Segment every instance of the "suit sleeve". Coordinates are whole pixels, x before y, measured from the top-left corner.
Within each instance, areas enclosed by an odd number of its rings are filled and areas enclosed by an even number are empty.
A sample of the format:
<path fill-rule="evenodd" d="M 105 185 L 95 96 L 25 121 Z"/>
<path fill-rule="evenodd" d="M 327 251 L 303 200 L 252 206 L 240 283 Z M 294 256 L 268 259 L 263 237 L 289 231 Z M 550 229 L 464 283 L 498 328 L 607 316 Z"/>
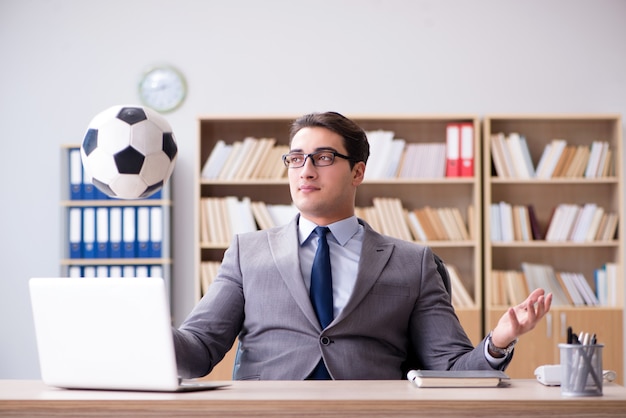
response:
<path fill-rule="evenodd" d="M 221 266 L 216 277 L 207 292 L 178 329 L 173 329 L 174 344 L 179 375 L 184 378 L 200 377 L 209 373 L 231 348 L 242 326 L 244 313 L 244 303 L 241 273 L 239 266 L 239 248 L 236 236 L 225 254 Z"/>
<path fill-rule="evenodd" d="M 443 279 L 438 271 L 431 248 L 425 247 L 422 260 L 419 292 L 410 321 L 410 329 L 411 341 L 417 361 L 417 367 L 436 370 L 460 370 L 493 369 L 484 354 L 484 340 L 479 343 L 477 347 L 473 346 L 460 323 L 451 304 L 449 295 L 444 285 Z M 498 367 L 505 369 L 511 359 L 509 358 Z"/>

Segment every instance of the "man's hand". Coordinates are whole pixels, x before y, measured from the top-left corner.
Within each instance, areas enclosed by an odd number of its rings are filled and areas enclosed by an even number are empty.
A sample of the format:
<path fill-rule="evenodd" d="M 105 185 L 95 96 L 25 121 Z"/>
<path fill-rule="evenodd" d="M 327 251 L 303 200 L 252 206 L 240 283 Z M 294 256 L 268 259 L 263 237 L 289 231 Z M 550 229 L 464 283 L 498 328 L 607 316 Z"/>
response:
<path fill-rule="evenodd" d="M 493 330 L 491 340 L 496 347 L 507 347 L 510 343 L 523 334 L 531 331 L 550 309 L 552 298 L 552 293 L 545 295 L 544 289 L 538 288 L 531 293 L 526 300 L 514 307 L 509 308 L 500 319 L 497 325 Z"/>

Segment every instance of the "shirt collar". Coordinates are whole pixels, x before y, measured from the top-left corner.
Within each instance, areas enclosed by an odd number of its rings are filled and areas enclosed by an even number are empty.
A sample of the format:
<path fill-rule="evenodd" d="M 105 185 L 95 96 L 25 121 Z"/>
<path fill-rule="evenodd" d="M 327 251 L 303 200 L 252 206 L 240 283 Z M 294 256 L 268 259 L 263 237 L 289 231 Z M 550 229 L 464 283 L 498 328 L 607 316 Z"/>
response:
<path fill-rule="evenodd" d="M 359 230 L 359 224 L 356 216 L 352 216 L 328 225 L 329 228 L 335 240 L 343 247 Z M 298 224 L 300 245 L 302 245 L 309 237 L 313 231 L 318 225 L 300 216 Z"/>

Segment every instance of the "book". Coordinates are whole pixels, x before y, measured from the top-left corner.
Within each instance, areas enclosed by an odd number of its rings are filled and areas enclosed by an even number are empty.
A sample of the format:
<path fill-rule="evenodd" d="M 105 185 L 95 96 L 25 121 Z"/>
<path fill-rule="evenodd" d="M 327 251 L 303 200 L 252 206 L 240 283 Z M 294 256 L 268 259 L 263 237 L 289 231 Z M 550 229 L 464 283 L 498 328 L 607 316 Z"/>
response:
<path fill-rule="evenodd" d="M 553 178 L 564 177 L 566 172 L 572 161 L 576 152 L 577 147 L 573 145 L 569 145 L 565 147 L 559 159 L 552 175 Z"/>
<path fill-rule="evenodd" d="M 512 205 L 507 202 L 501 201 L 499 204 L 500 217 L 501 225 L 501 241 L 506 242 L 510 242 L 514 240 L 514 232 L 512 214 Z"/>
<path fill-rule="evenodd" d="M 221 168 L 216 178 L 216 179 L 221 180 L 228 180 L 230 177 L 230 173 L 233 172 L 233 167 L 235 167 L 235 161 L 241 158 L 242 141 L 236 141 L 229 145 L 231 146 L 227 156 L 221 166 Z"/>
<path fill-rule="evenodd" d="M 508 305 L 518 305 L 524 301 L 529 293 L 530 289 L 526 277 L 522 272 L 515 270 L 505 270 L 503 277 L 503 284 L 505 288 L 505 292 L 507 299 Z"/>
<path fill-rule="evenodd" d="M 218 140 L 211 151 L 209 156 L 202 167 L 201 176 L 203 178 L 210 179 L 214 179 L 218 177 L 224 163 L 227 159 L 232 148 L 232 145 L 227 144 L 222 140 Z"/>
<path fill-rule="evenodd" d="M 607 300 L 608 306 L 618 306 L 618 301 L 624 291 L 623 280 L 618 278 L 619 270 L 617 263 L 609 262 L 604 265 L 603 267 L 606 272 Z"/>
<path fill-rule="evenodd" d="M 555 168 L 567 144 L 566 140 L 560 139 L 553 139 L 547 146 L 537 166 L 536 173 L 536 178 L 547 179 L 552 178 Z"/>
<path fill-rule="evenodd" d="M 520 223 L 519 228 L 521 236 L 520 241 L 530 241 L 533 239 L 532 234 L 529 212 L 527 207 L 523 205 L 515 205 L 513 208 L 515 215 L 516 211 L 519 223 Z"/>
<path fill-rule="evenodd" d="M 504 143 L 508 150 L 513 166 L 514 177 L 519 178 L 529 178 L 534 177 L 534 169 L 531 162 L 530 164 L 530 168 L 527 162 L 527 157 L 525 157 L 525 153 L 528 153 L 528 149 L 523 148 L 525 145 L 527 148 L 526 141 L 522 142 L 521 136 L 517 133 L 512 133 L 505 137 Z M 530 159 L 529 155 L 528 159 Z"/>
<path fill-rule="evenodd" d="M 589 157 L 590 148 L 588 146 L 580 145 L 576 147 L 576 148 L 570 164 L 567 168 L 563 174 L 563 177 L 568 177 L 572 178 L 583 177 L 584 171 L 588 161 Z"/>
<path fill-rule="evenodd" d="M 251 137 L 245 139 L 249 142 L 248 148 L 241 162 L 240 166 L 234 174 L 234 179 L 239 180 L 249 180 L 252 173 L 261 160 L 257 156 L 264 152 L 265 145 L 265 141 L 258 138 Z"/>
<path fill-rule="evenodd" d="M 473 299 L 469 292 L 466 288 L 456 267 L 450 264 L 447 264 L 446 267 L 448 274 L 450 278 L 452 290 L 452 302 L 455 307 L 471 307 L 475 306 Z"/>
<path fill-rule="evenodd" d="M 593 141 L 590 149 L 590 153 L 589 160 L 585 169 L 584 177 L 589 178 L 594 178 L 599 177 L 598 168 L 599 168 L 609 146 L 608 142 L 602 141 Z"/>
<path fill-rule="evenodd" d="M 607 177 L 611 175 L 612 163 L 612 151 L 609 147 L 608 143 L 602 145 L 603 146 L 596 174 L 596 177 Z"/>
<path fill-rule="evenodd" d="M 598 306 L 600 303 L 595 292 L 591 287 L 589 283 L 586 279 L 582 273 L 569 273 L 571 279 L 577 288 L 579 292 L 583 298 L 586 305 L 591 306 Z"/>
<path fill-rule="evenodd" d="M 543 240 L 544 236 L 538 220 L 536 214 L 534 206 L 535 205 L 529 204 L 527 208 L 532 234 L 532 240 Z"/>
<path fill-rule="evenodd" d="M 534 166 L 527 141 L 525 137 L 520 135 L 519 138 L 520 145 L 523 155 L 523 159 L 526 167 L 528 171 L 530 177 L 536 177 L 536 170 Z"/>
<path fill-rule="evenodd" d="M 562 287 L 557 277 L 554 269 L 551 265 L 526 262 L 522 262 L 522 268 L 527 287 L 525 295 L 537 288 L 543 288 L 546 292 L 553 293 L 553 297 L 552 306 L 567 306 L 571 304 L 566 294 L 566 290 Z"/>
<path fill-rule="evenodd" d="M 438 235 L 434 225 L 427 213 L 427 208 L 421 208 L 413 210 L 413 211 L 423 229 L 424 233 L 426 237 L 426 241 L 438 240 L 441 239 Z"/>
<path fill-rule="evenodd" d="M 494 141 L 495 149 L 498 154 L 499 152 L 499 158 L 503 164 L 504 174 L 498 173 L 498 176 L 503 177 L 513 178 L 517 177 L 512 155 L 511 154 L 510 149 L 507 143 L 506 135 L 501 132 L 496 134 L 492 135 L 492 141 Z"/>
<path fill-rule="evenodd" d="M 259 142 L 255 137 L 245 137 L 237 154 L 232 162 L 231 166 L 229 166 L 230 170 L 227 176 L 226 180 L 238 180 L 242 179 L 248 165 L 252 160 L 255 148 Z"/>
<path fill-rule="evenodd" d="M 446 209 L 449 210 L 453 217 L 457 227 L 457 229 L 461 235 L 460 240 L 470 240 L 471 234 L 469 233 L 469 229 L 465 224 L 460 212 L 459 208 L 455 207 L 451 207 Z M 468 219 L 472 219 L 469 216 Z"/>
<path fill-rule="evenodd" d="M 495 171 L 498 177 L 504 177 L 502 178 L 510 177 L 509 168 L 505 159 L 504 154 L 502 147 L 502 140 L 503 134 L 493 134 L 491 137 L 490 146 L 492 153 L 492 158 Z"/>
<path fill-rule="evenodd" d="M 571 235 L 571 240 L 574 242 L 582 242 L 586 241 L 587 234 L 591 224 L 593 218 L 597 208 L 597 205 L 594 203 L 587 203 L 583 205 L 581 210 L 579 219 L 574 228 Z"/>
<path fill-rule="evenodd" d="M 70 199 L 74 200 L 78 200 L 82 199 L 83 177 L 83 169 L 81 159 L 80 148 L 73 148 L 68 151 L 69 155 L 69 170 L 70 192 Z"/>
<path fill-rule="evenodd" d="M 414 211 L 406 211 L 405 216 L 409 227 L 413 236 L 413 240 L 418 241 L 424 241 L 422 242 L 429 240 L 425 233 L 424 229 Z"/>
<path fill-rule="evenodd" d="M 614 239 L 617 230 L 618 218 L 617 213 L 611 212 L 606 214 L 606 222 L 603 227 L 601 231 L 597 231 L 602 235 L 596 240 L 601 241 L 610 241 Z"/>
<path fill-rule="evenodd" d="M 406 144 L 406 140 L 399 138 L 394 138 L 391 143 L 390 147 L 388 160 L 387 160 L 384 172 L 382 174 L 382 178 L 396 178 L 398 174 L 401 160 L 403 155 Z"/>
<path fill-rule="evenodd" d="M 365 179 L 379 179 L 383 177 L 385 173 L 387 163 L 389 159 L 389 152 L 392 147 L 392 142 L 395 135 L 393 131 L 378 129 L 379 130 L 367 131 L 366 134 L 370 147 L 370 156 L 368 162 L 368 168 L 365 173 Z"/>
<path fill-rule="evenodd" d="M 544 171 L 546 165 L 551 157 L 551 153 L 553 152 L 553 146 L 551 143 L 547 143 L 538 161 L 535 172 L 535 177 L 541 178 Z"/>
<path fill-rule="evenodd" d="M 499 203 L 492 203 L 490 206 L 490 232 L 491 240 L 495 242 L 502 242 L 502 233 L 501 228 L 502 230 L 501 224 L 502 225 L 500 213 L 500 208 Z"/>
<path fill-rule="evenodd" d="M 436 213 L 439 218 L 444 229 L 445 234 L 447 240 L 463 240 L 462 236 L 457 226 L 456 221 L 453 216 L 449 208 L 437 208 Z"/>
<path fill-rule="evenodd" d="M 459 177 L 461 173 L 460 166 L 460 128 L 458 124 L 451 124 L 453 123 L 447 125 L 446 130 L 446 177 Z"/>
<path fill-rule="evenodd" d="M 438 387 L 497 387 L 501 385 L 503 381 L 509 380 L 509 376 L 501 370 L 466 370 L 452 371 L 448 370 L 444 371 L 432 370 L 409 370 L 407 377 L 417 388 Z"/>
<path fill-rule="evenodd" d="M 506 302 L 507 301 L 506 292 L 504 284 L 504 271 L 500 270 L 492 270 L 491 275 L 491 290 L 492 288 L 491 297 L 491 304 L 495 306 L 507 305 Z"/>
<path fill-rule="evenodd" d="M 474 128 L 472 123 L 462 123 L 460 126 L 460 176 L 465 177 L 474 177 Z"/>
<path fill-rule="evenodd" d="M 567 272 L 556 272 L 556 276 L 561 286 L 565 291 L 565 293 L 571 305 L 576 306 L 581 306 L 585 305 L 583 297 L 579 291 L 573 280 L 572 274 Z"/>
<path fill-rule="evenodd" d="M 437 209 L 427 206 L 422 209 L 426 215 L 427 220 L 433 228 L 436 236 L 435 240 L 448 240 L 448 238 L 443 224 L 438 214 Z"/>
<path fill-rule="evenodd" d="M 600 223 L 604 214 L 604 208 L 598 206 L 595 211 L 590 222 L 590 224 L 585 237 L 584 241 L 589 242 L 594 241 L 598 231 Z"/>

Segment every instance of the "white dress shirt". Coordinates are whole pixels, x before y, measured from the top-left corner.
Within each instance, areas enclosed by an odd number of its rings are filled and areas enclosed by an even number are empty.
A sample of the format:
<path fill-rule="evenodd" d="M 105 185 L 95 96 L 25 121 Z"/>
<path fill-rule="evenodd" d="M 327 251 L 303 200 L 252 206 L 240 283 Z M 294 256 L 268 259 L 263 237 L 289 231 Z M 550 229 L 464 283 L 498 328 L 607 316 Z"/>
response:
<path fill-rule="evenodd" d="M 345 306 L 353 290 L 356 280 L 364 233 L 364 229 L 355 216 L 348 218 L 329 225 L 330 233 L 327 234 L 327 241 L 329 245 L 333 290 L 334 318 L 338 315 Z M 318 243 L 317 235 L 313 233 L 316 224 L 300 216 L 299 221 L 299 238 L 300 244 L 299 253 L 301 270 L 306 286 L 310 291 L 311 271 Z"/>

